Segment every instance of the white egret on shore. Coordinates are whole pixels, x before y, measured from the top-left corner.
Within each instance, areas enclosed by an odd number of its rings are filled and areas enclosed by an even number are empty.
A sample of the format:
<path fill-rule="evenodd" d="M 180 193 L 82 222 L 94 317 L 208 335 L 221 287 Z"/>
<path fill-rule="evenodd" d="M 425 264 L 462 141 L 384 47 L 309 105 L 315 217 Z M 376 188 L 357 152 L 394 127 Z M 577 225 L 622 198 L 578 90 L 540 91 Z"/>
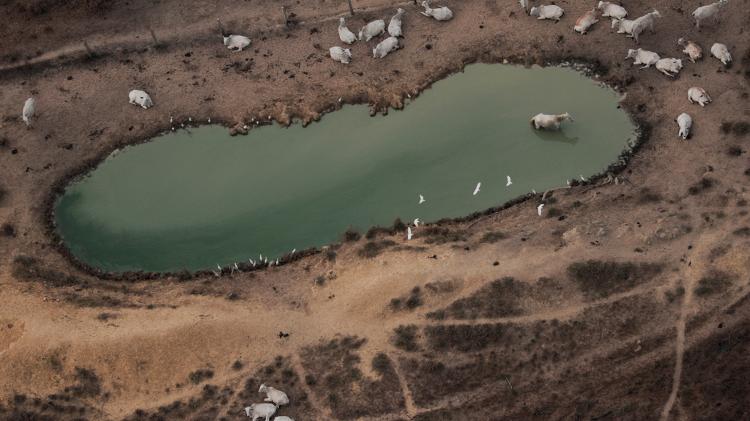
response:
<path fill-rule="evenodd" d="M 587 180 L 581 173 L 579 176 L 581 180 L 581 181 L 586 182 Z"/>
<path fill-rule="evenodd" d="M 407 240 L 411 240 L 413 236 L 413 234 L 411 228 L 412 227 L 407 227 Z"/>
<path fill-rule="evenodd" d="M 511 177 L 508 175 L 507 174 L 506 179 L 507 179 L 506 186 L 507 187 L 513 184 L 512 181 Z"/>
<path fill-rule="evenodd" d="M 537 212 L 539 216 L 542 216 L 542 212 L 544 207 L 544 204 L 540 204 L 537 208 Z"/>
<path fill-rule="evenodd" d="M 425 202 L 426 201 L 423 195 L 420 194 L 419 197 L 419 204 L 421 204 Z"/>
<path fill-rule="evenodd" d="M 473 192 L 473 195 L 477 195 L 480 191 L 481 186 L 481 182 L 478 182 Z"/>
<path fill-rule="evenodd" d="M 293 256 L 296 252 L 296 248 L 294 248 L 291 252 L 291 253 Z"/>
<path fill-rule="evenodd" d="M 418 227 L 420 223 L 421 222 L 419 218 L 415 218 L 413 222 L 415 227 Z"/>

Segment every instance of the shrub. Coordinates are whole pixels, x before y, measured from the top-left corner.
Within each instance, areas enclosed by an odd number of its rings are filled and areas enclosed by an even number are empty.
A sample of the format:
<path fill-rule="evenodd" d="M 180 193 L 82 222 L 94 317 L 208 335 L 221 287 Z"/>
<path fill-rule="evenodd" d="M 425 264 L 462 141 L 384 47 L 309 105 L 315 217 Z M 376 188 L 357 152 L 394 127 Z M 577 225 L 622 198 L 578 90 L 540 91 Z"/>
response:
<path fill-rule="evenodd" d="M 391 299 L 390 306 L 393 311 L 408 310 L 412 310 L 422 305 L 423 303 L 421 294 L 421 290 L 418 286 L 413 288 L 411 292 L 408 296 Z"/>
<path fill-rule="evenodd" d="M 727 154 L 730 156 L 736 157 L 742 155 L 743 151 L 741 147 L 735 145 L 728 147 Z"/>
<path fill-rule="evenodd" d="M 349 228 L 344 234 L 344 240 L 347 242 L 354 242 L 358 241 L 361 237 L 360 233 L 353 229 L 354 228 Z"/>
<path fill-rule="evenodd" d="M 358 252 L 358 256 L 369 258 L 373 258 L 377 256 L 389 247 L 397 244 L 391 240 L 383 240 L 381 241 L 370 241 L 365 244 Z"/>
<path fill-rule="evenodd" d="M 674 291 L 670 290 L 665 293 L 665 296 L 670 303 L 674 302 L 676 299 L 680 298 L 684 295 L 685 289 L 681 286 L 677 287 Z"/>
<path fill-rule="evenodd" d="M 694 291 L 697 296 L 703 297 L 723 292 L 727 290 L 732 283 L 731 277 L 726 273 L 719 271 L 711 271 L 700 279 Z"/>
<path fill-rule="evenodd" d="M 198 384 L 209 379 L 213 378 L 214 374 L 213 370 L 207 369 L 199 369 L 189 374 L 188 378 L 190 382 L 197 385 Z"/>
<path fill-rule="evenodd" d="M 661 195 L 652 191 L 648 188 L 642 188 L 639 193 L 638 203 L 642 204 L 649 203 L 660 202 L 662 199 Z"/>
<path fill-rule="evenodd" d="M 408 352 L 415 352 L 420 350 L 417 340 L 418 327 L 415 325 L 401 325 L 394 329 L 394 334 L 391 339 L 393 345 L 398 348 Z"/>
<path fill-rule="evenodd" d="M 461 230 L 451 230 L 447 228 L 435 226 L 429 226 L 422 230 L 418 235 L 421 237 L 425 237 L 425 242 L 429 244 L 443 244 L 451 242 L 459 242 L 467 240 L 467 235 L 465 231 Z"/>
<path fill-rule="evenodd" d="M 470 296 L 456 300 L 443 310 L 428 313 L 427 317 L 433 319 L 441 319 L 447 317 L 458 319 L 468 319 L 515 316 L 524 313 L 518 304 L 526 286 L 512 277 L 506 277 L 491 282 L 474 293 Z"/>
<path fill-rule="evenodd" d="M 489 232 L 485 233 L 479 241 L 481 243 L 495 243 L 499 241 L 507 238 L 507 235 L 499 231 L 491 231 L 493 232 Z"/>
<path fill-rule="evenodd" d="M 77 382 L 75 385 L 65 388 L 65 392 L 79 398 L 86 397 L 93 397 L 101 394 L 101 387 L 100 380 L 94 371 L 86 368 L 76 367 L 74 376 Z"/>
<path fill-rule="evenodd" d="M 576 262 L 568 266 L 567 270 L 569 277 L 575 281 L 585 296 L 590 299 L 603 298 L 615 293 L 625 291 L 634 287 L 639 284 L 647 282 L 662 271 L 662 265 L 650 263 L 637 264 L 629 262 L 624 262 L 591 260 L 583 262 Z"/>
<path fill-rule="evenodd" d="M 405 223 L 404 224 L 400 218 L 396 218 L 392 226 L 392 231 L 395 232 L 399 232 L 406 231 L 407 227 Z"/>
<path fill-rule="evenodd" d="M 703 177 L 700 181 L 692 186 L 688 188 L 688 193 L 692 195 L 696 195 L 704 191 L 712 188 L 716 184 L 716 180 L 708 177 Z"/>
<path fill-rule="evenodd" d="M 12 274 L 16 279 L 29 282 L 38 281 L 42 281 L 51 286 L 56 287 L 71 286 L 80 284 L 81 280 L 73 276 L 53 269 L 49 269 L 42 266 L 39 260 L 33 257 L 20 255 L 14 258 L 12 266 Z"/>
<path fill-rule="evenodd" d="M 393 369 L 391 362 L 387 355 L 381 352 L 381 353 L 376 354 L 372 361 L 372 369 L 383 376 Z"/>
<path fill-rule="evenodd" d="M 0 232 L 3 236 L 10 237 L 15 237 L 16 235 L 16 231 L 13 225 L 12 225 L 8 223 L 4 223 L 0 228 Z"/>

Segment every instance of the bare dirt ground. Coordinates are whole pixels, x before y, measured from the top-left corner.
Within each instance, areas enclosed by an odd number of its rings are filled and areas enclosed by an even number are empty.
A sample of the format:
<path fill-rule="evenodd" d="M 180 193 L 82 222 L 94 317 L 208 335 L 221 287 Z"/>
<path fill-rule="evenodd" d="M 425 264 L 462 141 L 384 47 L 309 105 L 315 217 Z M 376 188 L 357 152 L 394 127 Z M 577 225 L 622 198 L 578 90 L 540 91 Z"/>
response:
<path fill-rule="evenodd" d="M 242 406 L 262 400 L 256 388 L 263 381 L 287 391 L 293 403 L 279 412 L 300 419 L 404 420 L 501 419 L 750 420 L 750 318 L 750 218 L 748 212 L 750 105 L 750 16 L 743 2 L 730 0 L 717 24 L 695 31 L 689 15 L 699 1 L 626 1 L 632 17 L 657 8 L 664 16 L 640 44 L 665 56 L 682 57 L 675 41 L 682 35 L 701 44 L 706 54 L 714 41 L 726 43 L 736 60 L 728 69 L 711 57 L 687 66 L 676 80 L 623 62 L 634 41 L 612 33 L 604 19 L 585 37 L 572 32 L 573 23 L 590 5 L 572 1 L 558 1 L 567 14 L 558 25 L 524 16 L 515 0 L 445 1 L 456 12 L 454 20 L 441 24 L 421 16 L 410 2 L 358 0 L 351 28 L 371 18 L 390 16 L 397 5 L 406 8 L 404 48 L 381 61 L 370 60 L 369 45 L 355 44 L 352 65 L 340 66 L 326 57 L 328 47 L 337 44 L 336 18 L 348 11 L 345 1 L 321 0 L 287 3 L 295 25 L 281 26 L 281 2 L 78 1 L 0 2 L 4 25 L 0 34 L 0 419 L 234 419 L 242 416 Z M 102 280 L 78 269 L 62 254 L 48 228 L 48 198 L 68 178 L 120 146 L 142 140 L 169 127 L 169 118 L 219 121 L 238 128 L 252 119 L 311 120 L 343 103 L 368 102 L 377 110 L 398 106 L 435 80 L 475 61 L 537 64 L 573 58 L 598 64 L 598 76 L 628 93 L 621 104 L 648 128 L 646 141 L 614 183 L 601 182 L 557 191 L 545 200 L 548 217 L 535 216 L 540 197 L 470 221 L 445 223 L 420 230 L 407 248 L 401 232 L 350 241 L 281 267 L 214 278 L 143 280 Z M 250 34 L 254 44 L 244 53 L 229 53 L 215 33 L 218 17 L 230 31 Z M 148 90 L 157 105 L 148 111 L 126 104 L 127 92 L 136 87 Z M 693 138 L 679 141 L 674 117 L 686 110 L 694 117 Z M 686 92 L 692 85 L 706 88 L 715 101 L 704 108 L 688 104 Z M 39 116 L 28 130 L 19 119 L 24 99 L 34 94 Z M 147 27 L 153 28 L 162 47 L 155 47 Z M 84 41 L 97 57 L 88 57 Z"/>

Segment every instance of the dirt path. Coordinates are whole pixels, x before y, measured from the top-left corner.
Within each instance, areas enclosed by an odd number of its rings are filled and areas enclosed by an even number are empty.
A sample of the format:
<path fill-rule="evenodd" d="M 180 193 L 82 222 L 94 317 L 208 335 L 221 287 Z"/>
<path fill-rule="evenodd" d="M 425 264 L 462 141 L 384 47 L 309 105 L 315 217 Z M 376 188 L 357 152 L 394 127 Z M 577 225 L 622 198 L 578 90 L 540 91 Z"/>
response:
<path fill-rule="evenodd" d="M 671 391 L 669 396 L 660 414 L 660 421 L 668 421 L 678 396 L 682 380 L 686 338 L 686 326 L 689 316 L 697 311 L 693 304 L 694 290 L 705 269 L 706 254 L 715 246 L 717 239 L 725 238 L 729 234 L 720 231 L 699 235 L 695 242 L 696 246 L 685 255 L 680 276 L 684 290 L 679 315 L 675 327 L 676 331 L 675 350 L 675 365 Z"/>

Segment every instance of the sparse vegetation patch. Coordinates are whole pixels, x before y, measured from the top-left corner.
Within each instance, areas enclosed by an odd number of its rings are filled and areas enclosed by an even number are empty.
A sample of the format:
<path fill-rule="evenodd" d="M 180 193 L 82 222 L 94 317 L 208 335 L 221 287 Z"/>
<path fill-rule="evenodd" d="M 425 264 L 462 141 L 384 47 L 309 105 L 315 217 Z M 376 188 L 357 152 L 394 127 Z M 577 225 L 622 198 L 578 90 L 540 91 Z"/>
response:
<path fill-rule="evenodd" d="M 640 263 L 609 261 L 590 260 L 583 262 L 576 262 L 570 265 L 567 270 L 568 276 L 579 285 L 580 289 L 588 299 L 597 299 L 606 297 L 612 294 L 629 290 L 640 284 L 647 282 L 662 271 L 662 265 L 651 263 Z"/>

